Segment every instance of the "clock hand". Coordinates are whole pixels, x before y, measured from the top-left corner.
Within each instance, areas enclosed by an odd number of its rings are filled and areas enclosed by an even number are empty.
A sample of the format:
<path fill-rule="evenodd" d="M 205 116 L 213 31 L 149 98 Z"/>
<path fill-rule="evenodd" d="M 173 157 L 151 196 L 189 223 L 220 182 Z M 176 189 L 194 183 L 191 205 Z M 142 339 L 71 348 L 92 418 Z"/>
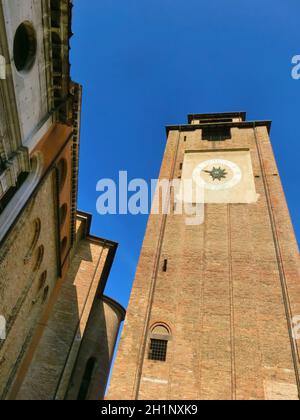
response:
<path fill-rule="evenodd" d="M 212 167 L 214 168 L 210 171 L 206 170 L 203 170 L 203 172 L 208 173 L 213 179 L 214 182 L 216 179 L 220 181 L 223 179 L 225 179 L 228 174 L 226 170 L 219 167 L 220 168 Z"/>

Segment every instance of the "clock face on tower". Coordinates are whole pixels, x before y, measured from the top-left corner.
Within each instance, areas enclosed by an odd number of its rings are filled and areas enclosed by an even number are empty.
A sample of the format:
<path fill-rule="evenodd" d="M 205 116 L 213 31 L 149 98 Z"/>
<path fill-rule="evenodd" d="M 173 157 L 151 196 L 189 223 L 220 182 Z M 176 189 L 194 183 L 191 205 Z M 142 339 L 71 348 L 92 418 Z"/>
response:
<path fill-rule="evenodd" d="M 253 203 L 257 202 L 259 196 L 256 192 L 250 150 L 245 149 L 239 150 L 224 150 L 186 151 L 184 157 L 182 175 L 182 180 L 192 180 L 192 197 L 193 203 L 203 199 L 205 203 Z M 199 191 L 203 191 L 201 199 Z M 196 197 L 199 193 L 199 198 Z"/>
<path fill-rule="evenodd" d="M 210 159 L 202 162 L 196 167 L 193 173 L 193 178 L 196 183 L 200 186 L 204 186 L 204 188 L 209 190 L 218 191 L 232 188 L 241 182 L 242 178 L 242 172 L 239 166 L 235 163 L 229 160 L 221 159 Z"/>

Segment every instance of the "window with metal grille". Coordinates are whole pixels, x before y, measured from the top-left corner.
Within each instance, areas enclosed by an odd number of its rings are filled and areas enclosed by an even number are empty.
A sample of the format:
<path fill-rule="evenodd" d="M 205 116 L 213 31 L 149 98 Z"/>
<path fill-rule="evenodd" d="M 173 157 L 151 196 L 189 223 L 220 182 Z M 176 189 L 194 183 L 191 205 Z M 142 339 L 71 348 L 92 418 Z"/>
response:
<path fill-rule="evenodd" d="M 231 131 L 230 127 L 219 127 L 213 126 L 215 127 L 207 127 L 203 128 L 202 133 L 202 138 L 203 140 L 212 141 L 224 141 L 230 139 L 231 139 Z"/>
<path fill-rule="evenodd" d="M 151 338 L 150 345 L 149 356 L 149 360 L 162 361 L 166 361 L 168 340 L 152 339 Z"/>

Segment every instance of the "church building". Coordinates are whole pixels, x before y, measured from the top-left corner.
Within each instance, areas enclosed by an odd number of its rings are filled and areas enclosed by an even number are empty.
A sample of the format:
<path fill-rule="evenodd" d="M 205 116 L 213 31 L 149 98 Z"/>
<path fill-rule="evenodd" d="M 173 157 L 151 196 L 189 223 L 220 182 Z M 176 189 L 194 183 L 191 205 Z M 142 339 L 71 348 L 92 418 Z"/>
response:
<path fill-rule="evenodd" d="M 117 249 L 117 243 L 90 234 L 91 216 L 77 210 L 79 143 L 82 87 L 70 79 L 69 49 L 71 35 L 72 0 L 0 0 L 0 314 L 4 329 L 0 339 L 0 399 L 54 400 L 69 399 L 95 400 L 104 397 L 111 362 L 120 325 L 126 313 L 118 303 L 103 295 L 104 290 Z"/>

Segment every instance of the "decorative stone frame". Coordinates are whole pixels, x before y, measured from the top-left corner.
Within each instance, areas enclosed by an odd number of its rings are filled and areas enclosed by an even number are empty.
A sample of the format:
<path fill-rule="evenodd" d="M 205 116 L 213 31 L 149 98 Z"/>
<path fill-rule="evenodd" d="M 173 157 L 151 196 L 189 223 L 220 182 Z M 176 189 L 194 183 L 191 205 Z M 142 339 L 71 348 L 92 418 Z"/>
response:
<path fill-rule="evenodd" d="M 38 217 L 34 222 L 34 234 L 33 239 L 30 246 L 29 250 L 24 259 L 24 264 L 27 264 L 31 258 L 39 240 L 41 232 L 41 221 Z"/>
<path fill-rule="evenodd" d="M 172 339 L 172 333 L 170 328 L 166 323 L 162 322 L 157 322 L 150 328 L 149 339 L 149 340 L 154 339 L 159 339 L 169 341 L 173 340 Z M 167 334 L 163 334 L 155 333 L 154 331 L 160 327 L 163 328 L 166 330 Z"/>
<path fill-rule="evenodd" d="M 24 183 L 16 193 L 4 210 L 0 216 L 0 241 L 4 238 L 6 234 L 20 212 L 23 208 L 25 204 L 37 185 L 41 178 L 43 169 L 43 161 L 42 156 L 40 153 L 33 156 L 31 160 L 31 171 L 28 177 Z"/>

